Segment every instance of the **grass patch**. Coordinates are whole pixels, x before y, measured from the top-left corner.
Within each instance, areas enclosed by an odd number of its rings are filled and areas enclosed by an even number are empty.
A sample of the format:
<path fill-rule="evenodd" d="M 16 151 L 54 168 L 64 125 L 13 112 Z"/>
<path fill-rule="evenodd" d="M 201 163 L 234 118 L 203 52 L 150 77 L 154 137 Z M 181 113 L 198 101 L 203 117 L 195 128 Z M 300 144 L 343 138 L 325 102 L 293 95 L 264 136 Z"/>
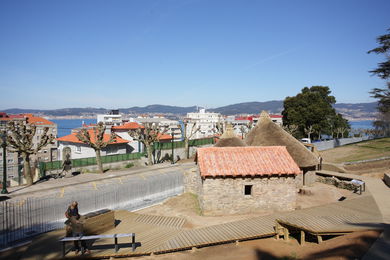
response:
<path fill-rule="evenodd" d="M 378 139 L 365 141 L 336 148 L 328 150 L 322 152 L 324 159 L 329 162 L 340 163 L 347 162 L 351 162 L 372 159 L 390 156 L 390 138 L 384 138 Z"/>
<path fill-rule="evenodd" d="M 199 203 L 198 195 L 197 195 L 193 193 L 188 193 L 192 198 L 194 202 L 194 209 L 196 214 L 200 216 L 202 215 L 202 211 Z"/>
<path fill-rule="evenodd" d="M 130 163 L 126 164 L 124 168 L 130 168 L 134 166 L 134 163 Z"/>

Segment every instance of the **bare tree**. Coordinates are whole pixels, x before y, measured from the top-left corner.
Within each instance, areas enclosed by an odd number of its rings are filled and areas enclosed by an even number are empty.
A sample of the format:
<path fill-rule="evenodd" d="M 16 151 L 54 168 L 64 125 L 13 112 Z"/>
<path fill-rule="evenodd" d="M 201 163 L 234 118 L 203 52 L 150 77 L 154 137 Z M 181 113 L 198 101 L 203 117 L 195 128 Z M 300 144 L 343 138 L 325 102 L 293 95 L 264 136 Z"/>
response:
<path fill-rule="evenodd" d="M 347 130 L 348 129 L 344 127 L 340 127 L 336 129 L 337 137 L 338 139 L 340 135 L 342 139 L 344 136 L 344 134 Z"/>
<path fill-rule="evenodd" d="M 184 141 L 185 147 L 185 156 L 188 160 L 189 158 L 189 141 L 199 130 L 200 132 L 200 126 L 196 127 L 196 122 L 191 123 L 189 122 L 184 122 L 184 128 L 182 128 L 180 127 Z"/>
<path fill-rule="evenodd" d="M 7 149 L 11 152 L 17 152 L 22 155 L 24 168 L 24 173 L 28 187 L 33 184 L 33 177 L 34 173 L 31 171 L 30 160 L 30 155 L 36 155 L 41 149 L 54 140 L 54 136 L 48 133 L 49 128 L 44 126 L 42 134 L 36 135 L 36 132 L 37 128 L 34 124 L 28 125 L 22 122 L 15 123 L 13 122 L 9 122 L 6 127 L 7 137 L 7 143 L 11 148 Z M 34 144 L 33 140 L 35 135 L 39 141 L 38 143 Z"/>
<path fill-rule="evenodd" d="M 239 129 L 239 130 L 241 134 L 241 138 L 244 139 L 244 134 L 246 134 L 248 130 L 248 127 L 243 125 L 241 125 Z"/>
<path fill-rule="evenodd" d="M 76 135 L 77 138 L 82 142 L 88 145 L 95 150 L 96 156 L 96 162 L 99 168 L 99 172 L 102 173 L 104 172 L 101 159 L 101 150 L 106 147 L 106 146 L 115 142 L 116 140 L 116 136 L 113 132 L 107 141 L 105 141 L 105 137 L 104 139 L 106 127 L 105 126 L 102 122 L 99 122 L 96 127 L 94 127 L 92 131 L 85 128 L 81 129 Z M 94 134 L 92 135 L 92 137 L 90 133 Z"/>
<path fill-rule="evenodd" d="M 315 131 L 312 125 L 311 125 L 306 128 L 304 128 L 304 132 L 307 134 L 309 139 L 311 139 L 311 134 L 315 132 Z"/>
<path fill-rule="evenodd" d="M 282 126 L 283 129 L 291 135 L 293 135 L 293 137 L 296 133 L 298 129 L 298 126 L 296 125 L 286 125 Z"/>
<path fill-rule="evenodd" d="M 159 128 L 156 124 L 150 123 L 145 123 L 144 125 L 145 129 L 140 129 L 140 128 L 135 131 L 130 131 L 129 134 L 133 139 L 142 143 L 143 143 L 146 149 L 147 153 L 148 161 L 148 165 L 153 165 L 153 146 L 155 142 L 159 141 L 160 136 L 168 131 L 168 127 L 164 127 L 162 131 Z"/>
<path fill-rule="evenodd" d="M 225 122 L 219 120 L 219 121 L 215 123 L 215 125 L 213 129 L 214 133 L 219 134 L 217 135 L 222 135 L 224 133 L 225 129 Z"/>

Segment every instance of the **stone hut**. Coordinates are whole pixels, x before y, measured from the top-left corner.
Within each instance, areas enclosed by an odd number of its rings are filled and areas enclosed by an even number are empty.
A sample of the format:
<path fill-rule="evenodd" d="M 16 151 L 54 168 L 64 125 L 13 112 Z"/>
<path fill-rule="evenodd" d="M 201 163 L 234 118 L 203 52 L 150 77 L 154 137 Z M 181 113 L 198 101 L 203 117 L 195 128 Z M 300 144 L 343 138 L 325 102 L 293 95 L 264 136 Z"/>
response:
<path fill-rule="evenodd" d="M 235 135 L 233 127 L 230 125 L 228 125 L 225 132 L 222 134 L 218 141 L 214 146 L 217 147 L 241 147 L 246 146 L 242 139 L 239 138 Z"/>
<path fill-rule="evenodd" d="M 281 127 L 273 122 L 272 121 L 267 112 L 263 111 L 260 116 L 259 120 L 256 126 L 249 132 L 244 141 L 249 146 L 285 146 L 292 157 L 299 167 L 303 171 L 304 175 L 309 171 L 314 171 L 319 163 L 318 158 L 299 141 L 294 137 L 287 132 Z"/>
<path fill-rule="evenodd" d="M 204 215 L 221 215 L 241 213 L 247 213 L 259 211 L 270 210 L 282 211 L 295 209 L 298 187 L 302 173 L 298 166 L 292 158 L 285 147 L 279 146 L 272 147 L 217 147 L 199 148 L 197 151 L 196 160 L 198 164 L 198 170 L 186 174 L 186 185 L 192 185 L 192 187 L 186 187 L 186 190 L 190 190 L 197 193 L 202 211 Z"/>

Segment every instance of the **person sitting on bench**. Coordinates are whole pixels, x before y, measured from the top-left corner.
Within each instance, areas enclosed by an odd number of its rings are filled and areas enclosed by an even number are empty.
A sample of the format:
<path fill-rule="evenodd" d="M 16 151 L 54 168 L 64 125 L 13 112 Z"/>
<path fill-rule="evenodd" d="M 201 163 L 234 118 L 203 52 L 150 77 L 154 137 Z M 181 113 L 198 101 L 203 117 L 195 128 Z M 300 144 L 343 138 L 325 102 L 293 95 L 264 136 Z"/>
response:
<path fill-rule="evenodd" d="M 83 224 L 80 220 L 80 215 L 78 211 L 78 205 L 77 201 L 74 201 L 68 208 L 65 214 L 65 215 L 68 219 L 67 224 L 70 225 L 72 232 L 72 236 L 75 237 L 79 237 L 83 235 Z M 87 246 L 86 241 L 82 240 L 80 241 L 81 245 L 81 250 L 82 254 L 86 253 L 89 254 L 90 252 Z M 75 254 L 78 255 L 79 251 L 80 253 L 80 248 L 79 241 L 74 241 Z"/>

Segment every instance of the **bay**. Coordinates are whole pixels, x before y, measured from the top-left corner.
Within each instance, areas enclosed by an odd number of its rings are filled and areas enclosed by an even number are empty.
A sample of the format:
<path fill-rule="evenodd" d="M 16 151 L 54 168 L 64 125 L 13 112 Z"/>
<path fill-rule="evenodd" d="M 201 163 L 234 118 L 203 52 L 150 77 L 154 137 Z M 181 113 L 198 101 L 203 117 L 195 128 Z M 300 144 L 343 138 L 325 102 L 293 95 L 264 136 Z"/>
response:
<path fill-rule="evenodd" d="M 374 120 L 362 120 L 358 121 L 349 121 L 350 124 L 352 129 L 370 129 L 374 128 L 373 125 Z"/>
<path fill-rule="evenodd" d="M 89 124 L 96 124 L 96 119 L 48 119 L 51 121 L 57 124 L 58 130 L 58 137 L 66 136 L 67 135 L 71 134 L 71 130 L 73 129 L 82 127 L 83 122 L 84 123 L 88 125 Z"/>

